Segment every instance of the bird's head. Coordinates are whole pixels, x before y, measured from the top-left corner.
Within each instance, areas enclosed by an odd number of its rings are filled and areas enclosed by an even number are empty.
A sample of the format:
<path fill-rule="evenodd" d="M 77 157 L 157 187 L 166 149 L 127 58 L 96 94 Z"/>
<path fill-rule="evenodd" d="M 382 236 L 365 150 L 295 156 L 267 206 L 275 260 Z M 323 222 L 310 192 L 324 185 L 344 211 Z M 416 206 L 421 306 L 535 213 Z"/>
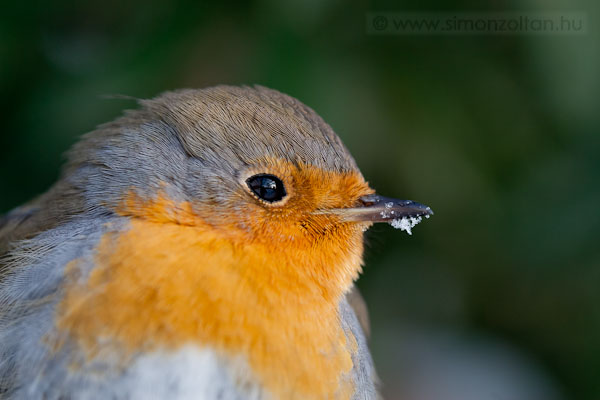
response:
<path fill-rule="evenodd" d="M 322 241 L 341 245 L 356 241 L 373 222 L 390 222 L 392 218 L 413 217 L 430 214 L 430 209 L 415 202 L 390 199 L 377 196 L 364 179 L 351 155 L 333 130 L 311 109 L 291 97 L 267 88 L 217 86 L 201 90 L 185 90 L 166 93 L 154 99 L 141 101 L 142 107 L 88 135 L 71 153 L 70 179 L 84 191 L 88 208 L 107 210 L 125 215 L 187 225 L 205 224 L 248 242 L 267 242 L 275 246 L 297 246 L 311 248 Z"/>

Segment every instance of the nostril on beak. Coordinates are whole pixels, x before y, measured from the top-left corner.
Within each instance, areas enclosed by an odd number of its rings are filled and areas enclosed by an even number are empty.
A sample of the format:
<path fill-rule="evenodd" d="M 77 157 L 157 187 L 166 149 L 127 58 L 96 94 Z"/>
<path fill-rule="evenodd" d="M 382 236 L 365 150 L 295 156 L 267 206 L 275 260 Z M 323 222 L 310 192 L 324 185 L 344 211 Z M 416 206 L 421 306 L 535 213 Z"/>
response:
<path fill-rule="evenodd" d="M 369 194 L 371 195 L 366 195 L 359 198 L 359 200 L 362 204 L 362 205 L 366 207 L 375 205 L 376 204 L 380 201 L 380 197 L 378 195 L 374 194 Z"/>

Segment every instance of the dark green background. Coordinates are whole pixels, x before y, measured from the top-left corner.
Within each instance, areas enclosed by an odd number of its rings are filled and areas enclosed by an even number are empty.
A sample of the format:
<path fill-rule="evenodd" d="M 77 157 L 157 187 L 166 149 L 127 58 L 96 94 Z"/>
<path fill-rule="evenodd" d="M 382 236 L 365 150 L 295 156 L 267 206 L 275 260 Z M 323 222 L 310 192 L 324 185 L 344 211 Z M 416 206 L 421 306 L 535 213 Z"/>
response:
<path fill-rule="evenodd" d="M 434 352 L 441 336 L 445 347 L 467 349 L 467 353 L 488 354 L 477 349 L 501 349 L 541 376 L 536 382 L 553 388 L 566 399 L 600 399 L 600 49 L 597 2 L 494 1 L 487 5 L 469 1 L 423 2 L 262 1 L 208 6 L 195 1 L 155 1 L 23 2 L 3 3 L 0 30 L 0 74 L 2 130 L 0 142 L 1 213 L 44 191 L 57 177 L 65 150 L 82 134 L 133 106 L 132 102 L 104 98 L 115 93 L 148 98 L 168 89 L 218 84 L 262 84 L 293 95 L 319 112 L 345 141 L 369 182 L 382 194 L 424 202 L 433 208 L 437 214 L 414 229 L 413 236 L 379 225 L 369 233 L 365 272 L 359 283 L 370 306 L 372 317 L 372 345 L 387 398 L 399 398 L 421 355 L 415 341 Z M 586 35 L 376 36 L 366 34 L 365 16 L 368 11 L 412 10 L 417 11 L 516 10 L 538 11 L 569 10 L 588 12 L 589 31 Z M 475 370 L 500 370 L 496 360 L 472 361 Z"/>

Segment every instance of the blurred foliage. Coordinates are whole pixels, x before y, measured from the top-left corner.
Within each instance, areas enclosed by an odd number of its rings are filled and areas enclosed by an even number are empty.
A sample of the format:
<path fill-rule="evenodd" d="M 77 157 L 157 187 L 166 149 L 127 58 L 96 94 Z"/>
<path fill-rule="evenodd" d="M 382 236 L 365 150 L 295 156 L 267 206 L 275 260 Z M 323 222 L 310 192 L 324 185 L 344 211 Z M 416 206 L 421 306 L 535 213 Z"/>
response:
<path fill-rule="evenodd" d="M 383 225 L 370 231 L 365 273 L 359 284 L 371 308 L 373 328 L 372 348 L 384 382 L 393 378 L 397 367 L 386 357 L 398 336 L 382 334 L 416 326 L 424 330 L 462 332 L 509 343 L 548 375 L 566 398 L 600 399 L 600 130 L 600 47 L 597 3 L 580 1 L 498 0 L 485 5 L 467 1 L 398 2 L 284 1 L 267 0 L 248 3 L 210 5 L 195 1 L 107 1 L 3 2 L 0 29 L 0 83 L 3 132 L 0 137 L 1 213 L 44 191 L 58 176 L 63 154 L 79 135 L 135 106 L 131 102 L 105 98 L 115 93 L 148 98 L 168 89 L 219 84 L 261 84 L 293 95 L 319 112 L 346 142 L 368 180 L 381 194 L 425 202 L 436 211 L 435 217 L 416 227 L 412 237 Z M 583 10 L 590 15 L 590 33 L 579 36 L 370 36 L 365 33 L 365 12 L 376 10 Z"/>

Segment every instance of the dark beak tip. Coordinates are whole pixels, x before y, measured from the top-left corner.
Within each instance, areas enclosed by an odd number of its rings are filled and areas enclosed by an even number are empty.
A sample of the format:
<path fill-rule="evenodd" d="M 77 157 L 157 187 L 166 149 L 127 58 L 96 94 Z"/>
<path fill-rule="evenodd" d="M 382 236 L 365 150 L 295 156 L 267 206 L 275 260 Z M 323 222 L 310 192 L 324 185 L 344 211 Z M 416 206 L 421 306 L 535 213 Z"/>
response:
<path fill-rule="evenodd" d="M 407 217 L 424 217 L 428 218 L 434 214 L 433 210 L 428 206 L 422 204 L 411 200 L 402 200 L 381 196 L 376 194 L 372 194 L 361 197 L 360 200 L 364 207 L 373 209 L 374 210 L 381 210 L 382 222 L 393 216 L 398 218 Z"/>
<path fill-rule="evenodd" d="M 428 206 L 422 206 L 424 207 L 423 214 L 429 216 L 435 215 L 432 209 Z"/>

